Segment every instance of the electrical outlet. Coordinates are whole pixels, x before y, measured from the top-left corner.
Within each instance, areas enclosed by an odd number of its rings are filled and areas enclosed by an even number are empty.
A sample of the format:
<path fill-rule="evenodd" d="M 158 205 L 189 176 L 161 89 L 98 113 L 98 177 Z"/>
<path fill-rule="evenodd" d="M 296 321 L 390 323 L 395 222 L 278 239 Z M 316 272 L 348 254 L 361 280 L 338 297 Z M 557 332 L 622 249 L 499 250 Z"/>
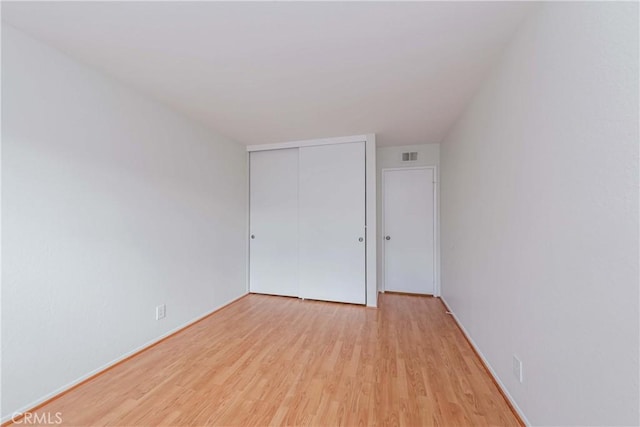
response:
<path fill-rule="evenodd" d="M 166 317 L 166 306 L 167 305 L 163 304 L 156 307 L 156 320 L 159 320 Z"/>
<path fill-rule="evenodd" d="M 524 382 L 523 381 L 523 377 L 522 362 L 516 355 L 513 355 L 513 373 L 520 383 Z"/>

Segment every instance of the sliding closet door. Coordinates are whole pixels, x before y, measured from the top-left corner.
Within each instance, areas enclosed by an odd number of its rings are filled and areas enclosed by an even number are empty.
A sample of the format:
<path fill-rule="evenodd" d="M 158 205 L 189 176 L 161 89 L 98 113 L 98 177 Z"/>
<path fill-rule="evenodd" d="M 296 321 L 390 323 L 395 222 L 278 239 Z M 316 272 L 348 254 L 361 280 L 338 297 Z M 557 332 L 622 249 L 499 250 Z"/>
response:
<path fill-rule="evenodd" d="M 364 304 L 366 295 L 365 280 L 365 150 L 364 143 L 341 144 L 306 147 L 299 148 L 299 261 L 300 295 L 303 298 Z"/>
<path fill-rule="evenodd" d="M 252 152 L 250 156 L 250 292 L 298 297 L 298 148 L 277 150 Z"/>

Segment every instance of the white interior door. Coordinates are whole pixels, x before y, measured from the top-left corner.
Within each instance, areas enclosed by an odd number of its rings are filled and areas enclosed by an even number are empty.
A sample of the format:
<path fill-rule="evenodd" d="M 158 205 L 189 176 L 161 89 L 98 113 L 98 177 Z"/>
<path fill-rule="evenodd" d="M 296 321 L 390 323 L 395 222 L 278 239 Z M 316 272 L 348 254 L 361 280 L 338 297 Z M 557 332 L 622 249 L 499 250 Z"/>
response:
<path fill-rule="evenodd" d="M 364 142 L 308 147 L 301 147 L 299 153 L 299 238 L 300 296 L 303 298 L 364 304 L 366 296 L 365 272 L 365 147 Z"/>
<path fill-rule="evenodd" d="M 435 257 L 434 173 L 434 169 L 425 168 L 423 169 L 383 170 L 383 177 L 383 210 L 384 222 L 383 226 L 384 262 L 384 287 L 386 291 L 391 291 L 424 294 L 435 294 Z"/>
<path fill-rule="evenodd" d="M 298 296 L 298 148 L 251 152 L 250 158 L 250 292 L 289 296 Z"/>

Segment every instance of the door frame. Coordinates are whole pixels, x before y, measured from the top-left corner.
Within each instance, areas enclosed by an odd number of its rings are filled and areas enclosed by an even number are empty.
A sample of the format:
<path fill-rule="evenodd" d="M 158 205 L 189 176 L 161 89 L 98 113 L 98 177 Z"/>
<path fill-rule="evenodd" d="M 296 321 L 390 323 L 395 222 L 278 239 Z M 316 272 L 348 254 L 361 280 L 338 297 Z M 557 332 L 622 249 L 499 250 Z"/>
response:
<path fill-rule="evenodd" d="M 386 172 L 397 171 L 422 170 L 432 170 L 433 178 L 433 215 L 434 221 L 433 228 L 434 242 L 433 251 L 434 257 L 433 261 L 434 269 L 433 275 L 434 285 L 434 296 L 438 298 L 441 294 L 439 276 L 440 269 L 439 264 L 439 237 L 438 178 L 436 165 L 427 165 L 425 166 L 386 168 L 382 168 L 381 196 L 381 222 L 380 247 L 382 260 L 381 265 L 381 292 L 386 292 L 386 267 L 385 238 L 386 234 L 385 223 L 385 180 Z"/>

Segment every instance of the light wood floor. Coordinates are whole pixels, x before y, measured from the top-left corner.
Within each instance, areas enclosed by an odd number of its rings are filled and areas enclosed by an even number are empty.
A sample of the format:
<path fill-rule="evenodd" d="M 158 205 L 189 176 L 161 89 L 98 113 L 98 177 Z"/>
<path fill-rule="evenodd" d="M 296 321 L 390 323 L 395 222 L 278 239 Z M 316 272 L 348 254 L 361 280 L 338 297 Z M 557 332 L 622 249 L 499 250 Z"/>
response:
<path fill-rule="evenodd" d="M 36 411 L 62 414 L 64 425 L 234 425 L 251 426 L 283 425 L 350 426 L 389 425 L 425 426 L 430 425 L 519 425 L 504 399 L 440 301 L 435 298 L 382 294 L 378 310 L 351 305 L 306 301 L 291 298 L 250 295 L 141 354 L 99 376 Z"/>

